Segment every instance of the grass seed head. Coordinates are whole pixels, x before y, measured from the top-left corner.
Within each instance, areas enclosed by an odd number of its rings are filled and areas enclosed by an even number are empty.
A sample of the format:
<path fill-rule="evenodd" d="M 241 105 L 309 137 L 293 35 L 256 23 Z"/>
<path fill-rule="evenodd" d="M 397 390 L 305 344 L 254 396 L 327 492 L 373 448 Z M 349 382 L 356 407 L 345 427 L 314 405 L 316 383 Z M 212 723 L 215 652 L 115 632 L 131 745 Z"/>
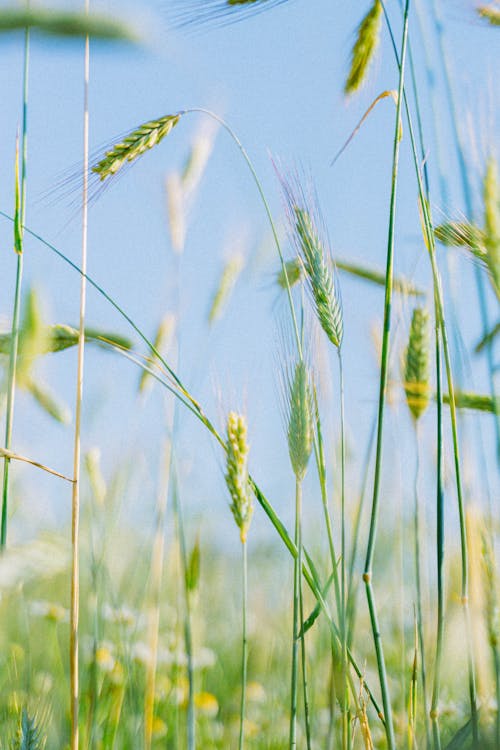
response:
<path fill-rule="evenodd" d="M 498 179 L 498 171 L 496 161 L 492 156 L 488 160 L 483 184 L 484 216 L 485 255 L 484 260 L 489 272 L 493 288 L 500 302 L 500 187 Z"/>
<path fill-rule="evenodd" d="M 428 407 L 430 396 L 430 374 L 429 341 L 429 312 L 423 308 L 417 307 L 413 311 L 408 344 L 405 354 L 404 371 L 404 387 L 408 406 L 415 420 L 419 419 Z"/>
<path fill-rule="evenodd" d="M 125 164 L 130 163 L 161 142 L 179 122 L 181 114 L 165 116 L 157 120 L 149 121 L 133 131 L 120 142 L 113 146 L 97 164 L 92 167 L 92 172 L 98 175 L 101 181 L 118 172 Z"/>
<path fill-rule="evenodd" d="M 435 227 L 434 232 L 437 240 L 446 246 L 460 246 L 480 249 L 484 247 L 485 238 L 484 233 L 481 229 L 472 223 L 464 222 L 447 222 Z"/>
<path fill-rule="evenodd" d="M 478 15 L 483 18 L 487 21 L 493 26 L 500 26 L 500 8 L 497 3 L 492 3 L 488 5 L 482 5 L 478 6 L 477 11 Z"/>
<path fill-rule="evenodd" d="M 297 480 L 302 480 L 306 472 L 312 449 L 313 439 L 313 404 L 310 374 L 304 360 L 299 360 L 295 366 L 293 376 L 290 380 L 288 395 L 288 425 L 287 432 L 290 460 Z"/>
<path fill-rule="evenodd" d="M 254 510 L 253 495 L 249 479 L 248 468 L 248 460 L 249 448 L 247 440 L 247 424 L 244 416 L 230 411 L 227 422 L 227 448 L 226 471 L 225 479 L 231 498 L 230 508 L 240 532 L 240 536 L 242 543 L 246 542 L 248 531 Z"/>
<path fill-rule="evenodd" d="M 317 316 L 321 326 L 332 344 L 338 348 L 341 346 L 343 335 L 343 319 L 341 302 L 334 270 L 326 253 L 312 213 L 296 204 L 293 208 L 295 219 L 295 230 L 298 247 L 304 267 L 308 285 L 314 301 Z"/>
<path fill-rule="evenodd" d="M 351 95 L 361 87 L 365 80 L 379 42 L 382 16 L 382 3 L 378 0 L 374 0 L 369 10 L 359 25 L 357 32 L 356 40 L 352 50 L 350 70 L 344 88 L 345 95 Z"/>

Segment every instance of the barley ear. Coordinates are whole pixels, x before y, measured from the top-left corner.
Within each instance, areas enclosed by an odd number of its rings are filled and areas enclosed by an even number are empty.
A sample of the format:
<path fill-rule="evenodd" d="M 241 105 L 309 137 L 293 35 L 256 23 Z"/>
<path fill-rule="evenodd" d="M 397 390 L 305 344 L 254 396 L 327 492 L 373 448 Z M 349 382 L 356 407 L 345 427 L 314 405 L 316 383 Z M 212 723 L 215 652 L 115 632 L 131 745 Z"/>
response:
<path fill-rule="evenodd" d="M 404 365 L 404 387 L 408 406 L 415 420 L 419 419 L 428 407 L 430 395 L 429 373 L 430 369 L 429 356 L 429 314 L 424 308 L 416 307 L 413 312 L 408 344 L 405 354 Z"/>
<path fill-rule="evenodd" d="M 288 423 L 287 434 L 290 459 L 294 473 L 298 481 L 302 480 L 306 472 L 312 449 L 313 441 L 313 406 L 312 391 L 309 371 L 303 360 L 299 360 L 295 367 L 294 372 L 289 384 L 288 401 Z"/>
<path fill-rule="evenodd" d="M 148 150 L 159 144 L 179 122 L 181 114 L 168 115 L 157 120 L 149 121 L 133 131 L 120 142 L 113 146 L 97 164 L 92 167 L 92 172 L 98 175 L 101 181 L 116 173 L 126 164 L 134 161 Z"/>
<path fill-rule="evenodd" d="M 369 10 L 359 25 L 357 32 L 356 40 L 351 53 L 351 63 L 349 73 L 344 88 L 344 94 L 350 95 L 357 91 L 362 85 L 366 78 L 370 64 L 372 61 L 379 43 L 382 15 L 382 3 L 378 0 L 374 0 Z"/>
<path fill-rule="evenodd" d="M 247 440 L 247 427 L 245 417 L 232 411 L 227 418 L 227 444 L 226 473 L 225 477 L 231 500 L 230 508 L 240 532 L 240 536 L 242 543 L 246 542 L 248 531 L 254 510 L 253 495 L 249 479 L 248 468 L 248 460 L 249 448 Z"/>

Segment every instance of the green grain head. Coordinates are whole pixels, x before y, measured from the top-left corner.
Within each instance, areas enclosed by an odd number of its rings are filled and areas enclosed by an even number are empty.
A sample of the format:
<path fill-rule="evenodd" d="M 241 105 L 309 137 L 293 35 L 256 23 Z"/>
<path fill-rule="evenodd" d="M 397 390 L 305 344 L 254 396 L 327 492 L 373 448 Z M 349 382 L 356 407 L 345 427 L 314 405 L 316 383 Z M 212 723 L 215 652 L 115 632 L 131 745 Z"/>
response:
<path fill-rule="evenodd" d="M 481 5 L 477 7 L 477 12 L 479 16 L 487 21 L 490 25 L 495 26 L 500 26 L 500 8 L 496 2 L 486 5 Z"/>
<path fill-rule="evenodd" d="M 302 480 L 306 472 L 312 449 L 313 441 L 313 424 L 312 391 L 309 371 L 303 360 L 298 360 L 288 386 L 288 419 L 287 432 L 289 452 L 292 469 L 298 481 Z"/>
<path fill-rule="evenodd" d="M 230 411 L 227 422 L 227 444 L 226 473 L 225 477 L 231 500 L 230 508 L 240 532 L 240 536 L 242 543 L 246 542 L 248 531 L 254 510 L 253 495 L 249 479 L 248 468 L 248 460 L 249 448 L 247 440 L 247 424 L 244 416 Z"/>
<path fill-rule="evenodd" d="M 333 268 L 326 253 L 317 228 L 310 212 L 296 205 L 294 206 L 296 242 L 300 251 L 308 285 L 314 302 L 316 314 L 320 324 L 331 343 L 338 348 L 341 346 L 343 335 L 343 317 L 341 304 Z"/>
<path fill-rule="evenodd" d="M 352 50 L 350 70 L 344 88 L 345 95 L 350 95 L 357 91 L 362 85 L 366 79 L 369 68 L 379 43 L 381 26 L 382 12 L 382 3 L 378 0 L 374 0 L 370 8 L 358 27 L 355 43 Z"/>
<path fill-rule="evenodd" d="M 428 311 L 418 306 L 413 312 L 408 343 L 405 354 L 404 363 L 404 387 L 408 406 L 414 419 L 418 420 L 426 410 L 430 399 L 430 390 L 429 323 L 429 316 Z"/>
<path fill-rule="evenodd" d="M 117 173 L 125 165 L 133 162 L 147 151 L 160 143 L 179 122 L 181 115 L 175 114 L 145 123 L 133 131 L 120 142 L 113 146 L 97 164 L 92 167 L 92 172 L 98 175 L 101 181 Z"/>
<path fill-rule="evenodd" d="M 491 283 L 500 302 L 500 187 L 498 179 L 498 172 L 496 160 L 491 156 L 488 160 L 483 185 L 484 216 L 485 256 L 484 260 L 490 275 Z"/>

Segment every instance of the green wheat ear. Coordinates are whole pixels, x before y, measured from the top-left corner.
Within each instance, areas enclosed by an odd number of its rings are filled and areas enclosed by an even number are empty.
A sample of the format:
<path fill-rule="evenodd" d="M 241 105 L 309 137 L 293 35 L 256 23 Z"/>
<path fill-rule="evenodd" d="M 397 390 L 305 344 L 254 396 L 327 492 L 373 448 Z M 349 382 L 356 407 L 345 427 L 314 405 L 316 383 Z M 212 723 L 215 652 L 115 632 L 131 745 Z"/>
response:
<path fill-rule="evenodd" d="M 423 308 L 417 307 L 413 311 L 408 344 L 405 354 L 404 369 L 404 387 L 408 406 L 415 420 L 419 419 L 428 407 L 430 396 L 430 383 L 429 338 L 430 334 L 429 327 L 429 312 Z"/>
<path fill-rule="evenodd" d="M 25 708 L 22 711 L 17 737 L 12 747 L 12 750 L 42 750 L 46 743 L 42 737 L 41 731 L 37 724 L 36 718 L 30 717 Z"/>
<path fill-rule="evenodd" d="M 306 209 L 295 205 L 293 209 L 295 216 L 295 224 L 296 242 L 301 255 L 309 288 L 314 302 L 317 316 L 321 326 L 332 344 L 338 348 L 342 345 L 343 333 L 343 319 L 342 308 L 333 268 L 327 256 L 316 225 L 310 212 Z"/>
<path fill-rule="evenodd" d="M 498 179 L 498 173 L 496 161 L 492 156 L 487 161 L 487 166 L 483 183 L 485 252 L 484 261 L 490 275 L 491 283 L 500 302 L 500 187 Z"/>
<path fill-rule="evenodd" d="M 485 233 L 478 227 L 472 223 L 464 222 L 447 222 L 435 227 L 434 232 L 437 240 L 446 246 L 466 247 L 475 248 L 483 248 L 485 243 Z"/>
<path fill-rule="evenodd" d="M 289 453 L 293 471 L 298 481 L 302 481 L 305 475 L 313 446 L 313 401 L 310 374 L 304 360 L 298 360 L 288 386 L 287 398 L 288 402 L 288 421 L 287 432 Z"/>
<path fill-rule="evenodd" d="M 246 540 L 254 509 L 253 496 L 248 473 L 248 462 L 249 446 L 247 440 L 247 424 L 244 416 L 230 411 L 227 422 L 227 444 L 226 473 L 225 477 L 231 500 L 230 508 L 240 532 L 240 537 L 243 544 Z"/>
<path fill-rule="evenodd" d="M 493 26 L 500 26 L 500 8 L 493 4 L 488 5 L 482 5 L 477 8 L 477 12 L 479 16 L 483 18 L 487 21 Z"/>
<path fill-rule="evenodd" d="M 149 121 L 134 130 L 120 142 L 113 146 L 97 164 L 92 167 L 92 172 L 98 175 L 101 181 L 117 173 L 126 163 L 131 163 L 163 140 L 180 121 L 181 113 L 168 115 L 156 120 Z"/>
<path fill-rule="evenodd" d="M 382 4 L 379 0 L 375 0 L 358 27 L 356 40 L 351 53 L 351 63 L 349 73 L 344 88 L 344 94 L 350 95 L 357 91 L 365 81 L 369 68 L 379 43 L 382 15 Z"/>

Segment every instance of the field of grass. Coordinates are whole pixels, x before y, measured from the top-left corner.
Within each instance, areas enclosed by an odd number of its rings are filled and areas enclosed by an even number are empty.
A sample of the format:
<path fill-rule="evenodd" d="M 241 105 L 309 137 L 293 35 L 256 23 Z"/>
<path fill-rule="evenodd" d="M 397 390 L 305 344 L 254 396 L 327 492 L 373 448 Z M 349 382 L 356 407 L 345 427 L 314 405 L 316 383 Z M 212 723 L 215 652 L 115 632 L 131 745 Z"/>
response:
<path fill-rule="evenodd" d="M 162 91 L 156 120 L 138 112 L 119 137 L 94 150 L 91 134 L 93 44 L 140 49 L 148 41 L 132 22 L 93 6 L 92 0 L 53 8 L 34 2 L 0 5 L 0 39 L 15 40 L 20 85 L 19 123 L 1 122 L 8 138 L 18 130 L 2 182 L 1 453 L 2 511 L 0 528 L 0 749 L 500 750 L 499 554 L 500 172 L 497 164 L 498 99 L 494 74 L 475 71 L 475 98 L 490 98 L 486 133 L 467 99 L 463 71 L 455 69 L 448 41 L 448 23 L 482 29 L 484 44 L 498 49 L 498 3 L 465 3 L 451 20 L 439 0 L 369 0 L 337 9 L 353 30 L 342 95 L 350 107 L 362 95 L 363 107 L 342 112 L 343 145 L 312 157 L 336 174 L 347 197 L 358 178 L 371 182 L 369 154 L 363 153 L 363 134 L 376 130 L 380 109 L 389 125 L 372 140 L 385 173 L 378 177 L 373 245 L 384 237 L 375 265 L 372 257 L 337 252 L 336 236 L 356 247 L 359 227 L 369 240 L 373 213 L 344 197 L 332 208 L 309 165 L 310 154 L 270 153 L 267 178 L 259 174 L 266 142 L 249 149 L 221 110 L 170 107 Z M 31 201 L 30 165 L 44 151 L 36 132 L 31 131 L 32 79 L 40 81 L 32 51 L 41 40 L 64 39 L 81 53 L 83 150 L 36 204 L 77 207 L 78 247 L 39 229 L 25 217 Z M 97 213 L 109 190 L 133 180 L 153 154 L 167 151 L 174 138 L 188 138 L 182 165 L 167 168 L 164 233 L 168 241 L 168 293 L 162 298 L 153 333 L 142 322 L 163 288 L 159 269 L 145 285 L 141 266 L 148 247 L 141 247 L 133 279 L 121 283 L 118 264 L 108 276 L 94 276 L 94 215 L 104 236 L 125 236 L 135 225 L 160 222 L 137 192 L 117 216 Z M 229 242 L 214 285 L 205 276 L 215 263 L 192 259 L 190 241 L 198 232 L 207 256 L 213 248 L 195 206 L 206 201 L 218 218 L 220 177 L 203 189 L 222 140 L 230 174 L 244 176 L 263 223 L 258 248 L 250 258 L 241 224 Z M 299 0 L 165 0 L 161 12 L 177 45 L 191 33 L 231 35 L 244 26 L 265 24 L 269 15 L 286 19 Z M 34 279 L 30 267 L 35 247 L 46 256 L 47 269 L 60 269 L 72 282 L 58 282 L 58 270 Z M 43 301 L 52 294 L 74 323 L 52 322 Z M 315 117 L 297 102 L 297 127 Z M 271 288 L 271 309 L 262 304 L 262 287 Z M 127 90 L 106 92 L 111 107 Z M 326 99 L 319 76 L 313 92 Z M 382 51 L 387 69 L 376 75 Z"/>

